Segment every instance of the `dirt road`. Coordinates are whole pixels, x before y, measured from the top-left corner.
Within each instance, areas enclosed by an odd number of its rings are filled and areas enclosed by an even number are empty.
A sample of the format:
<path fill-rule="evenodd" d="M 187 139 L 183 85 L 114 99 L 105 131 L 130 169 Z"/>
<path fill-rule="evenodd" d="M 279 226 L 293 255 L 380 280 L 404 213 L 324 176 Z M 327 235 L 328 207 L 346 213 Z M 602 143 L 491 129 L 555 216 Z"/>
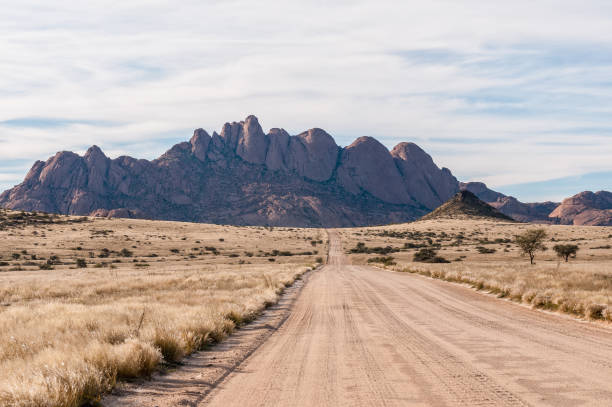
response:
<path fill-rule="evenodd" d="M 608 330 L 554 315 L 537 312 L 474 292 L 464 287 L 411 275 L 385 272 L 371 268 L 345 265 L 338 236 L 332 233 L 329 266 L 311 278 L 295 305 L 291 315 L 280 329 L 244 363 L 214 390 L 207 401 L 210 406 L 369 406 L 446 405 L 509 406 L 533 405 L 574 406 L 612 405 L 612 333 Z"/>
<path fill-rule="evenodd" d="M 312 275 L 294 304 L 287 320 L 256 349 L 250 356 L 196 403 L 184 404 L 220 407 L 237 406 L 490 406 L 612 406 L 612 331 L 607 328 L 529 309 L 475 292 L 465 287 L 409 274 L 388 272 L 372 268 L 346 265 L 338 235 L 331 233 L 330 264 Z"/>

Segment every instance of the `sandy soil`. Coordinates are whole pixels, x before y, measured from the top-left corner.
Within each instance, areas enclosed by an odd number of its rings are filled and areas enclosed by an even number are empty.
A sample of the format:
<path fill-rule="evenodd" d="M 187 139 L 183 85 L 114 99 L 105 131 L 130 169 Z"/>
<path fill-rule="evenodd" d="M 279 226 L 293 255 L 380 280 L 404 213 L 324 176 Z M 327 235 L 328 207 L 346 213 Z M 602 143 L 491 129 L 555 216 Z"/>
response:
<path fill-rule="evenodd" d="M 571 318 L 537 311 L 481 294 L 463 286 L 405 273 L 394 273 L 370 267 L 348 265 L 338 235 L 331 232 L 329 265 L 312 275 L 295 302 L 286 321 L 261 344 L 254 344 L 254 351 L 235 367 L 229 367 L 222 380 L 209 386 L 192 386 L 190 390 L 201 396 L 181 401 L 171 396 L 131 399 L 131 405 L 160 406 L 171 405 L 242 406 L 511 406 L 535 405 L 550 406 L 609 405 L 612 395 L 612 331 L 603 325 L 577 321 Z"/>

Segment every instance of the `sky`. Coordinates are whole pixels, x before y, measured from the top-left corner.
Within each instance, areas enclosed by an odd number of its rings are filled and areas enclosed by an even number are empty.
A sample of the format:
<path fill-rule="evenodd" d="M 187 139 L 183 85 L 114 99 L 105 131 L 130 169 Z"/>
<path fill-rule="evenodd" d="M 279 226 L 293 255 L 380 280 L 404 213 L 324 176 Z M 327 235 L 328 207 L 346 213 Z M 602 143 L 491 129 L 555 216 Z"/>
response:
<path fill-rule="evenodd" d="M 62 149 L 83 153 L 92 143 L 101 147 L 110 158 L 125 154 L 140 158 L 154 159 L 177 142 L 188 140 L 196 127 L 218 132 L 225 122 L 242 120 L 251 113 L 257 116 L 265 131 L 280 126 L 294 135 L 313 127 L 323 128 L 344 147 L 360 136 L 373 136 L 390 148 L 402 141 L 413 141 L 425 149 L 439 166 L 448 167 L 460 181 L 483 181 L 490 187 L 524 201 L 558 200 L 584 190 L 612 189 L 612 3 L 608 0 L 562 0 L 294 1 L 77 1 L 7 0 L 0 18 L 0 191 L 19 183 L 35 160 L 44 160 Z"/>

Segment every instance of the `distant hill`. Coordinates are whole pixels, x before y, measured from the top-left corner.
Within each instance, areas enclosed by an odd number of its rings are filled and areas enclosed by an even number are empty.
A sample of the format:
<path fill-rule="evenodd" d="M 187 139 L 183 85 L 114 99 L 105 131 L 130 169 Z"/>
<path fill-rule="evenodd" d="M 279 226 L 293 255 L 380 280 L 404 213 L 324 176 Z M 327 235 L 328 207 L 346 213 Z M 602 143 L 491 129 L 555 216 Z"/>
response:
<path fill-rule="evenodd" d="M 550 218 L 549 215 L 560 204 L 556 202 L 546 202 L 524 203 L 511 196 L 507 196 L 501 193 L 491 190 L 483 182 L 470 182 L 466 183 L 460 182 L 460 189 L 474 193 L 480 199 L 498 210 L 502 213 L 520 222 L 551 223 L 559 223 L 559 219 Z"/>
<path fill-rule="evenodd" d="M 512 218 L 504 214 L 478 198 L 476 195 L 468 191 L 464 190 L 459 192 L 448 201 L 430 213 L 422 217 L 421 220 L 428 220 L 446 218 L 458 219 L 473 218 L 486 218 L 509 221 L 514 221 Z"/>
<path fill-rule="evenodd" d="M 294 136 L 278 127 L 265 134 L 255 116 L 249 116 L 244 121 L 226 123 L 219 134 L 196 129 L 190 141 L 177 144 L 160 157 L 151 161 L 124 156 L 110 160 L 96 145 L 89 148 L 83 157 L 65 150 L 46 160 L 35 163 L 22 183 L 0 195 L 0 206 L 14 209 L 64 214 L 143 218 L 243 225 L 267 225 L 319 227 L 335 227 L 380 224 L 411 221 L 429 212 L 453 196 L 459 189 L 459 183 L 448 169 L 436 166 L 431 157 L 414 143 L 400 143 L 390 151 L 373 137 L 361 137 L 347 147 L 339 147 L 331 136 L 321 129 L 314 128 Z"/>
<path fill-rule="evenodd" d="M 594 193 L 590 191 L 585 191 L 564 200 L 549 216 L 560 219 L 562 223 L 568 224 L 579 225 L 612 226 L 612 192 L 600 191 Z"/>
<path fill-rule="evenodd" d="M 561 203 L 548 201 L 546 202 L 524 203 L 511 196 L 507 196 L 488 188 L 483 182 L 470 182 L 466 183 L 460 182 L 460 189 L 472 192 L 480 199 L 507 215 L 518 221 L 524 222 L 600 226 L 612 226 L 612 193 L 605 191 L 594 192 L 584 191 L 566 199 Z"/>

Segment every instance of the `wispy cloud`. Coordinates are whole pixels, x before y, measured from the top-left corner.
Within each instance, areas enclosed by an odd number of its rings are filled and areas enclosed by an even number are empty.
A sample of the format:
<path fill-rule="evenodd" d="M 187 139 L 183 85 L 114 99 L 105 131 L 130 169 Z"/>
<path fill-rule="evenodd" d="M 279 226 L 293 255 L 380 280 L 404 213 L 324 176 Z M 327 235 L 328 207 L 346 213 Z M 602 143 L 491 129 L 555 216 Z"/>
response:
<path fill-rule="evenodd" d="M 65 127 L 78 124 L 103 127 L 114 125 L 112 122 L 97 120 L 87 120 L 59 118 L 31 117 L 21 117 L 23 118 L 18 118 L 0 121 L 0 127 L 31 128 L 52 128 Z"/>
<path fill-rule="evenodd" d="M 20 171 L 2 170 L 5 161 L 45 159 L 59 149 L 82 151 L 95 143 L 114 156 L 122 153 L 151 159 L 175 142 L 187 139 L 196 126 L 218 131 L 224 121 L 239 120 L 252 113 L 258 115 L 264 127 L 283 127 L 294 133 L 316 126 L 325 128 L 345 146 L 362 134 L 378 137 L 389 147 L 400 141 L 413 140 L 422 145 L 440 165 L 448 166 L 462 180 L 481 179 L 496 187 L 612 170 L 611 122 L 612 104 L 612 3 L 602 0 L 578 2 L 567 0 L 468 1 L 438 0 L 425 2 L 371 1 L 324 2 L 220 1 L 128 1 L 109 6 L 101 0 L 87 2 L 24 0 L 4 6 L 0 22 L 0 105 L 0 172 L 4 185 L 20 182 Z"/>

